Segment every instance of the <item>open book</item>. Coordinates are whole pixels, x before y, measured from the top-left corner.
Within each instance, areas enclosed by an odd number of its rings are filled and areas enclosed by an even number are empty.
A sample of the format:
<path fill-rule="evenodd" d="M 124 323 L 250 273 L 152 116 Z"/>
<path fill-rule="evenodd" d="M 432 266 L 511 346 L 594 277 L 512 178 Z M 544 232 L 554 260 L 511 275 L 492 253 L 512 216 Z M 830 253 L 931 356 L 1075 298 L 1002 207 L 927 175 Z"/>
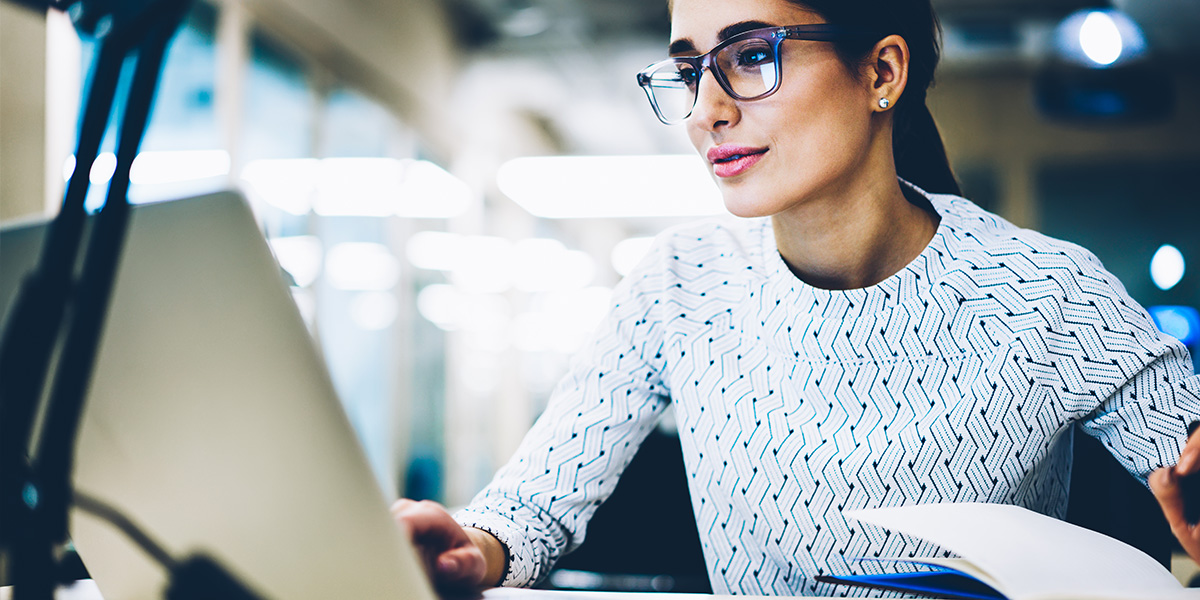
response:
<path fill-rule="evenodd" d="M 920 565 L 922 570 L 898 569 L 889 574 L 826 576 L 816 578 L 822 582 L 905 591 L 924 596 L 986 600 L 1159 600 L 1200 599 L 1200 589 L 1185 589 L 1166 568 L 1142 552 L 1113 538 L 1016 506 L 978 503 L 951 503 L 849 511 L 845 514 L 858 520 L 927 540 L 957 554 L 962 558 L 925 558 L 859 559 L 895 564 Z"/>

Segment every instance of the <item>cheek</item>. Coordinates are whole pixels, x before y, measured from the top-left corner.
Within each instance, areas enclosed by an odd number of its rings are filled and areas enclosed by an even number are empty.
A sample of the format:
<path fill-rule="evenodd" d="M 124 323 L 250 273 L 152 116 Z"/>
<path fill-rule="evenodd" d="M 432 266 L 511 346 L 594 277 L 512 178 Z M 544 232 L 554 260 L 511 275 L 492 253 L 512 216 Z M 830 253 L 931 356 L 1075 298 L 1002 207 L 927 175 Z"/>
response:
<path fill-rule="evenodd" d="M 696 150 L 703 158 L 706 145 L 710 143 L 711 137 L 710 133 L 697 125 L 695 118 L 689 118 L 685 123 L 686 131 L 689 139 Z"/>
<path fill-rule="evenodd" d="M 863 109 L 862 91 L 849 85 L 838 85 L 823 81 L 816 82 L 781 97 L 772 112 L 779 116 L 771 126 L 771 134 L 783 150 L 813 167 L 823 164 L 832 167 L 832 163 L 841 162 L 865 151 L 870 141 L 870 112 Z"/>

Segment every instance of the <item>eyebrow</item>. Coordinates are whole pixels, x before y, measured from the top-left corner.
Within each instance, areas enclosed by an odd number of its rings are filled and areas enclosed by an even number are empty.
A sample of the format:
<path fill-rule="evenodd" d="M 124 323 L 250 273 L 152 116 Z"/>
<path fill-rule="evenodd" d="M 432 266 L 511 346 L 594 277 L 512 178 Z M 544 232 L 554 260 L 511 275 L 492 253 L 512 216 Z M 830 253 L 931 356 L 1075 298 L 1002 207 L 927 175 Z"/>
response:
<path fill-rule="evenodd" d="M 717 36 L 719 43 L 744 32 L 767 27 L 772 27 L 775 25 L 769 23 L 753 20 L 735 23 L 727 26 L 720 30 Z M 688 38 L 682 38 L 672 42 L 668 49 L 668 54 L 672 56 L 684 54 L 700 54 L 693 42 Z"/>

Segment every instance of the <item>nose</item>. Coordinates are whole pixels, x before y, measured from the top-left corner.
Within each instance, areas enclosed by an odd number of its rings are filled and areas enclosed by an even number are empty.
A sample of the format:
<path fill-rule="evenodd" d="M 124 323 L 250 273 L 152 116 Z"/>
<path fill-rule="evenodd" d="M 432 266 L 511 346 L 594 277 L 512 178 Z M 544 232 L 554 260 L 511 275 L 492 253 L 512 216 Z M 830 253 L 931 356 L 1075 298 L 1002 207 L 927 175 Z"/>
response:
<path fill-rule="evenodd" d="M 740 116 L 740 111 L 735 100 L 720 86 L 716 74 L 709 70 L 708 77 L 701 76 L 698 84 L 696 102 L 689 120 L 690 124 L 697 126 L 705 130 L 712 131 L 735 124 Z"/>

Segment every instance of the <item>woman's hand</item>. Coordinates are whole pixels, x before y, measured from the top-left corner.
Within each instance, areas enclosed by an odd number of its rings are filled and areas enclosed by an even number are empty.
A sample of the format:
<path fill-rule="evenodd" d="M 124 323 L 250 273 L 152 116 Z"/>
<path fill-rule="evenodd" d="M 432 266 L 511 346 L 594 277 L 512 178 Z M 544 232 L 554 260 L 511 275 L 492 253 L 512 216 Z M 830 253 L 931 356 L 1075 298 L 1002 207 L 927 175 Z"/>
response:
<path fill-rule="evenodd" d="M 1193 560 L 1200 562 L 1200 526 L 1188 523 L 1184 508 L 1183 478 L 1200 472 L 1200 435 L 1194 434 L 1196 422 L 1189 429 L 1189 437 L 1176 465 L 1158 469 L 1151 474 L 1148 481 L 1151 490 L 1160 504 L 1173 533 Z M 1187 500 L 1192 503 L 1200 502 L 1200 498 L 1192 497 Z"/>
<path fill-rule="evenodd" d="M 391 512 L 396 521 L 402 523 L 409 532 L 432 582 L 438 589 L 458 591 L 472 591 L 498 584 L 504 568 L 504 550 L 500 542 L 486 532 L 460 526 L 442 506 L 434 502 L 401 499 L 392 504 Z"/>

